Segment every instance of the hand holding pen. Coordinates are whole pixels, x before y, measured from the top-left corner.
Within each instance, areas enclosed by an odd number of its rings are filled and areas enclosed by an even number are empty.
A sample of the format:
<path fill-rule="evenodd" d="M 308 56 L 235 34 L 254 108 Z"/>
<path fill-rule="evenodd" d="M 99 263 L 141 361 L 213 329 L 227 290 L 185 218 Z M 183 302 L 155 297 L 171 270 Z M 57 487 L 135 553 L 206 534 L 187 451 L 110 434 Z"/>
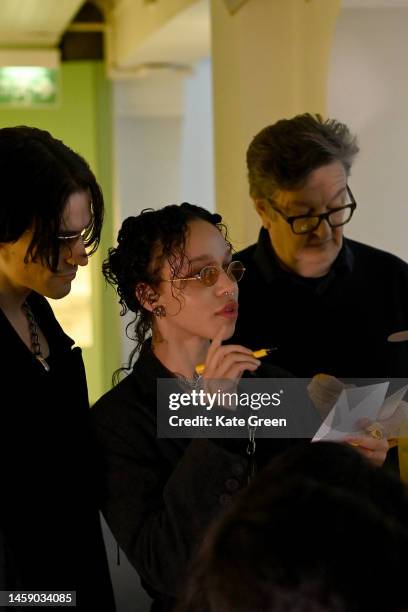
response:
<path fill-rule="evenodd" d="M 205 378 L 234 378 L 242 376 L 244 370 L 255 371 L 260 364 L 259 359 L 266 356 L 276 348 L 264 349 L 253 351 L 241 345 L 222 345 L 222 342 L 225 338 L 225 329 L 222 327 L 212 341 L 207 354 L 206 362 L 196 366 L 195 371 L 200 375 L 205 374 Z"/>
<path fill-rule="evenodd" d="M 202 374 L 204 379 L 215 379 L 219 380 L 224 379 L 232 379 L 236 380 L 240 378 L 245 370 L 254 371 L 259 367 L 260 361 L 252 356 L 252 351 L 249 349 L 240 345 L 221 345 L 225 337 L 225 329 L 222 327 L 212 341 L 207 353 L 205 364 L 196 367 L 196 372 Z"/>

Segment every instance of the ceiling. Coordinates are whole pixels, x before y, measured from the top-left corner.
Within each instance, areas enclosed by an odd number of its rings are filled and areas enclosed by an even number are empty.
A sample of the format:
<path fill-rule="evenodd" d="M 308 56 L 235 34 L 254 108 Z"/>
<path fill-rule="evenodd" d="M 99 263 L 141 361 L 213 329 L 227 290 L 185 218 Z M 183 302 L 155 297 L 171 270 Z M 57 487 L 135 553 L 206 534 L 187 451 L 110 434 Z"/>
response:
<path fill-rule="evenodd" d="M 209 0 L 196 0 L 195 2 L 175 15 L 140 44 L 135 46 L 126 59 L 123 68 L 129 67 L 142 66 L 146 64 L 164 62 L 175 65 L 193 65 L 202 58 L 207 57 L 211 54 L 210 9 Z"/>
<path fill-rule="evenodd" d="M 0 46 L 21 46 L 48 47 L 57 45 L 63 32 L 84 2 L 83 0 L 0 0 Z"/>
<path fill-rule="evenodd" d="M 391 9 L 396 8 L 408 8 L 408 0 L 342 0 L 342 8 L 368 8 L 370 9 L 377 8 Z"/>
<path fill-rule="evenodd" d="M 85 4 L 85 0 L 0 0 L 0 47 L 53 47 L 57 46 L 64 31 L 80 8 Z M 191 50 L 191 62 L 205 54 L 205 48 L 209 53 L 209 15 L 208 4 L 202 0 L 184 14 L 173 20 L 154 35 L 142 46 L 134 50 L 129 59 L 129 66 L 145 62 L 160 61 L 165 55 L 168 61 L 178 62 L 181 57 L 186 58 L 186 53 Z M 408 0 L 342 0 L 342 8 L 408 8 Z M 92 0 L 107 16 L 115 6 L 124 4 L 123 0 Z"/>

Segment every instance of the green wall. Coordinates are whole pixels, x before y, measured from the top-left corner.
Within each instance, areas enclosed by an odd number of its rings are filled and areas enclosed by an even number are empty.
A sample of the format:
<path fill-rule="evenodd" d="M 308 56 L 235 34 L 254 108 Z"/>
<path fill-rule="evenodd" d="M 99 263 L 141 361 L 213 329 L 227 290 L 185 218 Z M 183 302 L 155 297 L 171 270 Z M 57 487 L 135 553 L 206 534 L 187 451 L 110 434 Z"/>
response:
<path fill-rule="evenodd" d="M 92 301 L 94 333 L 94 346 L 83 351 L 91 402 L 95 401 L 100 395 L 110 387 L 112 373 L 119 365 L 119 312 L 116 306 L 114 292 L 106 288 L 101 272 L 101 263 L 106 254 L 108 247 L 114 243 L 113 232 L 112 187 L 112 131 L 111 108 L 111 87 L 105 76 L 102 62 L 89 61 L 63 62 L 61 68 L 61 92 L 59 104 L 53 108 L 30 109 L 5 108 L 0 110 L 0 126 L 26 125 L 35 126 L 47 130 L 83 156 L 91 166 L 104 192 L 106 207 L 105 223 L 100 248 L 90 261 L 92 280 Z"/>

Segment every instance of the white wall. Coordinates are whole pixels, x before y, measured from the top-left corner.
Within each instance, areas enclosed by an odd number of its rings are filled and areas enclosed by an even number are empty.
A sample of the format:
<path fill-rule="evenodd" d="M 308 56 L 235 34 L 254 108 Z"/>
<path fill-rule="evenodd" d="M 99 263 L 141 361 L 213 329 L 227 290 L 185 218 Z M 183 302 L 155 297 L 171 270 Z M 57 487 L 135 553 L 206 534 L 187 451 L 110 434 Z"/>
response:
<path fill-rule="evenodd" d="M 178 203 L 180 198 L 180 160 L 181 138 L 181 117 L 118 117 L 116 121 L 115 137 L 116 143 L 117 193 L 120 203 L 121 221 L 129 215 L 137 215 L 144 208 L 159 208 L 167 204 Z"/>
<path fill-rule="evenodd" d="M 408 261 L 408 247 L 407 232 L 408 210 L 406 179 L 408 172 L 408 81 L 406 67 L 408 52 L 408 8 L 395 9 L 343 9 L 337 23 L 334 40 L 329 81 L 328 102 L 328 115 L 345 122 L 358 134 L 361 151 L 352 171 L 350 186 L 357 200 L 358 208 L 352 221 L 347 227 L 345 233 L 350 237 L 392 252 Z"/>
<path fill-rule="evenodd" d="M 214 186 L 214 157 L 213 134 L 212 83 L 212 74 L 210 57 L 197 62 L 193 75 L 185 79 L 184 98 L 184 108 L 182 124 L 181 173 L 181 200 L 200 205 L 214 212 L 215 203 Z"/>

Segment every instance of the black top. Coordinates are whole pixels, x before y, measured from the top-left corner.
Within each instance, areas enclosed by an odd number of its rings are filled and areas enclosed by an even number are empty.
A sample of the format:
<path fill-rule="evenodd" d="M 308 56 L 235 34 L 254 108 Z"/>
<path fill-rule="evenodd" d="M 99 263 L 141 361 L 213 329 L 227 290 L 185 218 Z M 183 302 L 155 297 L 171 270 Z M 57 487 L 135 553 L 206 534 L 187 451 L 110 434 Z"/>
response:
<path fill-rule="evenodd" d="M 246 454 L 247 440 L 171 439 L 158 439 L 156 423 L 157 379 L 174 377 L 154 355 L 147 340 L 131 374 L 100 399 L 91 411 L 105 462 L 106 478 L 103 510 L 107 521 L 119 544 L 141 576 L 143 585 L 154 600 L 154 611 L 170 611 L 184 583 L 187 564 L 210 522 L 247 483 L 248 462 Z M 287 440 L 267 440 L 261 460 L 266 461 L 292 443 Z M 282 375 L 280 370 L 275 369 L 267 373 Z"/>
<path fill-rule="evenodd" d="M 89 409 L 85 374 L 80 348 L 72 348 L 73 342 L 61 329 L 45 299 L 37 294 L 31 294 L 28 300 L 35 318 L 46 337 L 50 347 L 49 372 L 38 362 L 0 310 L 1 366 L 0 447 L 1 503 L 0 507 L 1 535 L 5 549 L 2 561 L 2 588 L 26 590 L 72 590 L 77 592 L 77 609 L 113 611 L 115 607 L 100 525 L 97 495 L 98 490 L 94 442 L 89 423 Z"/>
<path fill-rule="evenodd" d="M 408 329 L 408 265 L 396 256 L 352 240 L 344 239 L 344 244 L 329 273 L 320 279 L 308 279 L 284 271 L 278 262 L 266 230 L 262 229 L 257 243 L 236 254 L 236 258 L 244 263 L 246 272 L 239 286 L 239 314 L 235 334 L 230 342 L 238 342 L 253 349 L 278 347 L 272 355 L 273 362 L 298 376 L 306 377 L 325 372 L 338 377 L 371 378 L 408 377 L 408 342 L 390 344 L 386 338 L 393 332 Z"/>

